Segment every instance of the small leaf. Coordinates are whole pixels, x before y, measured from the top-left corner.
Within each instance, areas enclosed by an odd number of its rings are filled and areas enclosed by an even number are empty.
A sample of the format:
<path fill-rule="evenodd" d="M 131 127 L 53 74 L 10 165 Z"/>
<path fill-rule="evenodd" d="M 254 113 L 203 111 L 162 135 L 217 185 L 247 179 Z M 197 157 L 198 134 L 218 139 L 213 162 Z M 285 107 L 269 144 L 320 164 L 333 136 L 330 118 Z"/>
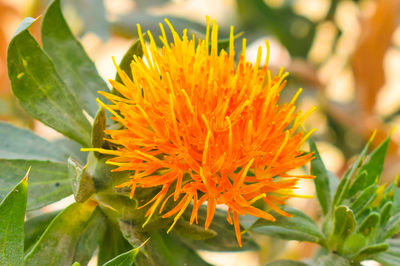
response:
<path fill-rule="evenodd" d="M 143 56 L 143 49 L 140 40 L 136 40 L 131 46 L 125 54 L 122 59 L 119 65 L 120 69 L 126 73 L 131 80 L 132 78 L 132 74 L 130 66 L 134 56 L 141 57 Z M 117 72 L 115 79 L 117 82 L 121 83 L 122 81 L 120 77 Z"/>
<path fill-rule="evenodd" d="M 375 212 L 371 212 L 364 220 L 359 227 L 357 231 L 361 233 L 366 236 L 370 235 L 373 230 L 375 229 L 379 222 L 380 217 L 379 213 Z"/>
<path fill-rule="evenodd" d="M 104 141 L 104 131 L 106 128 L 106 115 L 105 111 L 103 107 L 101 107 L 98 111 L 94 120 L 93 126 L 92 129 L 92 147 L 97 148 L 102 148 Z M 99 157 L 100 153 L 95 153 L 95 157 Z"/>
<path fill-rule="evenodd" d="M 387 224 L 384 229 L 382 235 L 380 239 L 383 240 L 387 239 L 400 232 L 400 213 L 399 213 L 394 216 L 393 216 L 388 220 Z"/>
<path fill-rule="evenodd" d="M 44 160 L 48 160 L 60 162 L 65 162 L 68 158 L 68 153 L 64 149 L 60 148 L 55 144 L 48 141 L 38 136 L 31 131 L 12 126 L 11 124 L 0 122 L 0 158 L 9 159 Z"/>
<path fill-rule="evenodd" d="M 86 169 L 87 165 L 82 167 L 75 161 L 71 158 L 69 158 L 68 161 L 69 176 L 71 180 L 73 193 L 74 193 L 74 197 L 77 202 L 84 202 L 92 196 L 96 192 L 94 182 L 92 178 L 86 173 Z"/>
<path fill-rule="evenodd" d="M 352 165 L 346 172 L 344 176 L 341 180 L 337 188 L 336 192 L 334 196 L 333 205 L 336 206 L 340 205 L 348 192 L 349 187 L 351 182 L 351 180 L 356 171 L 362 162 L 367 153 L 371 140 L 366 144 L 366 145 L 356 160 Z"/>
<path fill-rule="evenodd" d="M 389 246 L 387 243 L 378 243 L 380 244 L 371 245 L 366 247 L 359 251 L 359 252 L 354 258 L 354 260 L 358 262 L 362 260 L 364 260 L 368 258 L 372 258 L 373 256 L 377 254 L 385 251 L 388 250 Z"/>
<path fill-rule="evenodd" d="M 343 244 L 346 239 L 354 230 L 356 223 L 354 215 L 351 209 L 346 206 L 342 205 L 337 207 L 334 214 L 333 232 L 329 240 L 329 244 L 335 248 L 341 249 Z"/>
<path fill-rule="evenodd" d="M 61 212 L 51 223 L 39 240 L 29 253 L 25 256 L 25 262 L 27 266 L 32 265 L 70 265 L 74 262 L 74 258 L 77 244 L 79 243 L 82 231 L 84 231 L 88 224 L 92 215 L 95 210 L 97 205 L 92 202 L 85 203 L 74 203 Z"/>
<path fill-rule="evenodd" d="M 0 205 L 0 265 L 23 265 L 24 239 L 24 220 L 27 201 L 28 183 L 27 178 L 28 172 L 25 177 L 18 184 L 5 198 Z"/>
<path fill-rule="evenodd" d="M 55 211 L 47 213 L 46 213 L 36 216 L 25 221 L 24 228 L 25 233 L 24 248 L 25 253 L 37 242 L 42 234 L 54 218 L 56 216 L 61 212 L 59 211 Z"/>
<path fill-rule="evenodd" d="M 327 253 L 318 257 L 313 263 L 312 265 L 331 266 L 350 266 L 352 265 L 349 260 L 344 257 L 331 253 Z"/>
<path fill-rule="evenodd" d="M 110 260 L 119 255 L 132 249 L 132 247 L 123 236 L 117 224 L 110 220 L 108 220 L 106 226 L 106 230 L 102 240 L 100 243 L 98 254 L 98 266 L 103 265 Z"/>
<path fill-rule="evenodd" d="M 383 170 L 385 158 L 390 141 L 390 136 L 384 141 L 368 156 L 368 160 L 364 163 L 359 171 L 361 173 L 367 173 L 362 175 L 355 179 L 353 184 L 350 188 L 349 193 L 350 196 L 354 195 L 358 191 L 360 191 L 373 184 L 380 176 Z"/>
<path fill-rule="evenodd" d="M 279 214 L 272 214 L 276 219 L 276 221 L 268 221 L 263 219 L 259 219 L 250 229 L 250 231 L 275 237 L 288 240 L 308 241 L 309 242 L 320 243 L 324 241 L 324 238 L 318 227 L 312 219 L 308 216 L 299 210 L 289 207 L 281 208 L 293 216 L 294 217 L 286 217 Z"/>
<path fill-rule="evenodd" d="M 314 181 L 317 197 L 322 209 L 322 210 L 325 215 L 328 213 L 331 203 L 331 196 L 329 174 L 321 158 L 318 150 L 313 140 L 309 139 L 310 151 L 314 152 L 314 158 L 311 162 L 311 174 L 315 176 Z"/>
<path fill-rule="evenodd" d="M 372 185 L 371 185 L 363 191 L 362 192 L 357 198 L 350 206 L 350 207 L 356 215 L 364 209 L 368 207 L 371 202 L 375 199 L 377 195 L 376 192 L 378 188 L 378 186 L 374 184 Z"/>
<path fill-rule="evenodd" d="M 385 241 L 388 245 L 389 243 L 389 249 L 385 252 L 388 254 L 392 254 L 390 255 L 396 256 L 400 258 L 400 239 L 389 239 Z"/>
<path fill-rule="evenodd" d="M 299 261 L 291 260 L 278 260 L 273 262 L 272 262 L 265 265 L 266 266 L 307 266 L 310 265 Z"/>
<path fill-rule="evenodd" d="M 99 96 L 97 90 L 108 91 L 106 84 L 99 75 L 94 64 L 88 56 L 80 43 L 71 32 L 62 14 L 60 6 L 60 0 L 55 0 L 48 8 L 44 16 L 42 24 L 42 36 L 43 48 L 53 61 L 57 72 L 70 90 L 75 96 L 80 105 L 93 117 L 97 114 L 98 106 L 96 100 Z M 101 5 L 101 2 L 95 5 Z"/>
<path fill-rule="evenodd" d="M 7 54 L 8 72 L 14 94 L 27 112 L 40 121 L 85 146 L 88 146 L 90 142 L 90 133 L 91 127 L 88 121 L 83 114 L 74 96 L 56 72 L 53 62 L 43 51 L 27 29 L 33 21 L 31 18 L 26 18 L 22 23 L 10 43 Z"/>
<path fill-rule="evenodd" d="M 66 164 L 47 161 L 23 160 L 8 160 L 0 159 L 0 199 L 4 198 L 7 192 L 16 185 L 19 177 L 24 175 L 27 169 L 31 167 L 29 186 L 27 210 L 30 210 L 42 207 L 59 200 L 71 194 L 72 190 L 68 176 L 68 169 Z"/>
<path fill-rule="evenodd" d="M 393 204 L 391 203 L 393 202 L 387 202 L 381 209 L 380 219 L 380 223 L 381 225 L 385 225 L 391 216 L 391 212 Z"/>
<path fill-rule="evenodd" d="M 136 257 L 137 256 L 139 252 L 141 247 L 139 247 L 119 255 L 113 259 L 104 264 L 104 266 L 116 266 L 114 265 L 123 266 L 130 266 L 134 264 Z"/>

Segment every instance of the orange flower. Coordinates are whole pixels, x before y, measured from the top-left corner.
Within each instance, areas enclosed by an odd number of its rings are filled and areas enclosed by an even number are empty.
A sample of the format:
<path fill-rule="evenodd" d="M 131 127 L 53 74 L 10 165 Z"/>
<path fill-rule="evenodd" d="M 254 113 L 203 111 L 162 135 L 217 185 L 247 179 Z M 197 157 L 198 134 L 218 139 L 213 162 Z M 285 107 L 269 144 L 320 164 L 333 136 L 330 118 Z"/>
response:
<path fill-rule="evenodd" d="M 227 220 L 234 225 L 238 242 L 241 246 L 239 215 L 248 214 L 268 220 L 275 220 L 272 215 L 251 205 L 261 199 L 273 210 L 285 216 L 290 215 L 276 207 L 291 195 L 299 178 L 312 178 L 312 176 L 292 176 L 285 173 L 290 170 L 302 166 L 312 159 L 312 154 L 299 151 L 300 146 L 312 132 L 305 135 L 298 129 L 312 110 L 302 115 L 295 111 L 294 103 L 301 91 L 294 96 L 291 102 L 279 106 L 277 103 L 287 75 L 282 71 L 273 79 L 267 67 L 269 52 L 269 45 L 265 65 L 260 69 L 261 47 L 255 65 L 246 61 L 246 39 L 243 39 L 243 50 L 235 64 L 234 32 L 231 26 L 229 51 L 218 51 L 218 27 L 214 21 L 210 32 L 210 22 L 207 17 L 207 30 L 205 40 L 195 40 L 195 36 L 188 38 L 186 30 L 179 36 L 170 23 L 166 21 L 173 35 L 173 43 L 168 43 L 164 28 L 160 23 L 163 47 L 159 50 L 149 31 L 150 46 L 144 49 L 144 59 L 134 56 L 131 66 L 133 80 L 116 66 L 123 84 L 110 80 L 111 84 L 123 96 L 100 92 L 114 104 L 109 105 L 99 102 L 114 115 L 114 119 L 122 124 L 123 128 L 104 131 L 112 138 L 106 140 L 117 145 L 118 150 L 96 149 L 85 149 L 115 156 L 107 163 L 118 166 L 114 171 L 135 171 L 130 181 L 120 185 L 130 187 L 132 197 L 136 187 L 148 188 L 156 187 L 161 189 L 147 204 L 151 204 L 146 214 L 148 218 L 145 225 L 157 210 L 162 214 L 167 201 L 175 202 L 172 209 L 166 211 L 162 217 L 175 216 L 169 231 L 191 203 L 192 205 L 190 223 L 197 222 L 197 211 L 203 203 L 207 204 L 206 230 L 210 225 L 217 205 L 225 205 L 228 209 Z M 141 30 L 138 25 L 139 36 L 142 47 L 146 47 Z"/>

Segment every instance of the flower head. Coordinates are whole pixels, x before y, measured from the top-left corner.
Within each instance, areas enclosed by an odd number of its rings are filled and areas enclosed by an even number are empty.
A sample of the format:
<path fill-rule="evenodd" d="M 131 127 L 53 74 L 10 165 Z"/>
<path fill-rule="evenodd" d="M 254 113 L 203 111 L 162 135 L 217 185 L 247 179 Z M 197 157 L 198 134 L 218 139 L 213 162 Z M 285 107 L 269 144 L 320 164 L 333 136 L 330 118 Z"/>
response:
<path fill-rule="evenodd" d="M 132 79 L 117 67 L 122 83 L 110 81 L 113 86 L 122 96 L 106 93 L 101 93 L 113 103 L 105 106 L 114 115 L 114 119 L 123 125 L 122 129 L 104 131 L 110 136 L 109 142 L 117 145 L 117 150 L 91 149 L 114 156 L 107 162 L 118 166 L 114 171 L 133 170 L 134 174 L 128 182 L 120 185 L 130 187 L 132 197 L 136 188 L 159 188 L 159 192 L 146 205 L 150 206 L 146 214 L 149 220 L 156 211 L 163 213 L 163 217 L 175 217 L 169 231 L 191 203 L 192 207 L 190 222 L 197 221 L 197 211 L 203 203 L 207 204 L 206 230 L 210 225 L 217 205 L 225 205 L 228 209 L 228 221 L 234 225 L 238 241 L 241 246 L 239 215 L 248 214 L 269 220 L 275 220 L 270 213 L 251 206 L 255 201 L 262 200 L 274 211 L 289 216 L 277 207 L 291 196 L 299 178 L 308 178 L 312 176 L 292 176 L 285 173 L 290 170 L 302 166 L 312 159 L 312 154 L 300 152 L 299 148 L 311 133 L 304 134 L 299 128 L 312 110 L 303 114 L 296 112 L 294 104 L 300 90 L 289 103 L 278 106 L 279 95 L 286 82 L 287 73 L 280 72 L 278 76 L 272 77 L 267 67 L 269 52 L 268 42 L 266 44 L 268 52 L 264 66 L 260 68 L 261 58 L 261 48 L 254 66 L 246 60 L 246 40 L 243 38 L 243 50 L 235 63 L 234 32 L 232 26 L 228 51 L 218 49 L 218 27 L 214 21 L 211 29 L 208 17 L 205 40 L 197 40 L 193 35 L 190 39 L 185 29 L 181 38 L 171 24 L 166 20 L 173 35 L 173 42 L 169 44 L 162 24 L 160 23 L 162 48 L 157 47 L 152 34 L 148 32 L 150 43 L 147 48 L 139 25 L 139 35 L 145 58 L 134 56 L 131 66 Z M 173 202 L 172 208 L 164 211 L 167 201 Z"/>

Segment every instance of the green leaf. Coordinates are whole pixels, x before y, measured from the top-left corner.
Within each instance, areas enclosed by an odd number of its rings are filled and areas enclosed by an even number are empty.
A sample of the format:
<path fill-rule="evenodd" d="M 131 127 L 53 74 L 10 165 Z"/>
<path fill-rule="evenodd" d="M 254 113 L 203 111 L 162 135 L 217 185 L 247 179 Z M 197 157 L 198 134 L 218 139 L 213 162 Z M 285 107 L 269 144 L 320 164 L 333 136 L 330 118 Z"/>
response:
<path fill-rule="evenodd" d="M 353 212 L 346 206 L 342 205 L 337 207 L 334 213 L 333 232 L 329 239 L 329 245 L 340 250 L 343 246 L 343 244 L 347 237 L 354 231 L 356 224 L 355 218 Z"/>
<path fill-rule="evenodd" d="M 25 177 L 18 184 L 5 198 L 0 205 L 0 265 L 23 265 L 24 239 L 24 220 L 27 201 L 28 183 L 27 178 L 28 172 Z"/>
<path fill-rule="evenodd" d="M 68 176 L 68 172 L 67 165 L 61 163 L 46 161 L 24 160 L 10 160 L 0 159 L 0 199 L 3 199 L 9 190 L 16 185 L 19 177 L 24 175 L 28 168 L 31 167 L 30 178 L 30 188 L 28 194 L 28 200 L 27 209 L 30 210 L 42 207 L 59 200 L 71 194 L 72 190 Z"/>
<path fill-rule="evenodd" d="M 389 246 L 387 243 L 378 243 L 380 244 L 371 245 L 366 247 L 359 251 L 359 253 L 355 256 L 353 260 L 357 262 L 364 260 L 368 258 L 372 258 L 373 256 L 377 254 L 385 251 L 388 250 Z"/>
<path fill-rule="evenodd" d="M 59 211 L 54 211 L 52 212 L 46 213 L 36 216 L 25 221 L 24 228 L 25 236 L 24 245 L 24 249 L 25 253 L 37 242 L 42 234 L 48 226 L 53 219 L 61 212 Z"/>
<path fill-rule="evenodd" d="M 59 138 L 52 141 L 52 142 L 60 148 L 66 150 L 69 155 L 68 157 L 72 156 L 72 157 L 80 162 L 80 163 L 85 164 L 85 163 L 87 159 L 87 154 L 86 152 L 82 152 L 79 150 L 83 147 L 81 145 L 67 138 Z"/>
<path fill-rule="evenodd" d="M 376 260 L 377 261 L 383 265 L 388 266 L 396 266 L 400 265 L 400 256 L 395 256 L 386 252 L 382 252 L 372 257 L 372 259 Z"/>
<path fill-rule="evenodd" d="M 124 253 L 119 255 L 106 263 L 102 266 L 114 266 L 118 265 L 119 266 L 130 266 L 134 264 L 136 257 L 140 250 L 140 246 L 139 248 L 136 248 Z"/>
<path fill-rule="evenodd" d="M 317 197 L 322 209 L 325 216 L 328 212 L 331 204 L 331 196 L 329 174 L 321 158 L 318 150 L 313 140 L 309 139 L 310 151 L 314 152 L 314 158 L 311 162 L 311 174 L 315 176 L 314 181 Z"/>
<path fill-rule="evenodd" d="M 392 206 L 393 206 L 392 202 L 387 202 L 381 209 L 380 219 L 380 223 L 381 225 L 385 225 L 389 219 L 391 215 Z"/>
<path fill-rule="evenodd" d="M 81 233 L 81 235 L 75 249 L 74 260 L 79 262 L 83 265 L 87 265 L 103 237 L 106 227 L 106 218 L 98 207 L 93 213 L 85 228 Z"/>
<path fill-rule="evenodd" d="M 273 262 L 272 262 L 265 265 L 266 266 L 305 266 L 310 265 L 299 261 L 291 260 L 278 260 Z"/>
<path fill-rule="evenodd" d="M 100 243 L 98 254 L 98 264 L 99 266 L 104 264 L 115 257 L 119 255 L 132 249 L 132 246 L 128 242 L 123 236 L 118 226 L 115 222 L 108 220 L 106 226 L 106 230 L 103 237 L 102 241 Z"/>
<path fill-rule="evenodd" d="M 9 45 L 7 55 L 8 72 L 14 94 L 18 99 L 21 105 L 35 118 L 47 125 L 85 146 L 89 146 L 91 126 L 83 114 L 74 96 L 56 72 L 53 62 L 43 51 L 27 29 L 34 20 L 31 18 L 27 18 L 21 24 Z"/>
<path fill-rule="evenodd" d="M 95 211 L 97 205 L 92 202 L 88 202 L 86 203 L 74 203 L 61 212 L 51 223 L 39 240 L 25 258 L 25 262 L 27 266 L 32 265 L 70 265 L 75 262 L 74 258 L 76 253 L 76 248 L 81 239 L 82 233 L 87 227 L 94 211 Z"/>
<path fill-rule="evenodd" d="M 361 233 L 366 236 L 370 235 L 373 230 L 375 229 L 379 222 L 380 217 L 379 213 L 375 212 L 371 212 L 364 220 L 359 227 L 357 231 Z"/>
<path fill-rule="evenodd" d="M 384 229 L 382 235 L 380 239 L 383 240 L 387 239 L 400 232 L 400 213 L 399 213 L 394 216 L 393 216 L 388 220 L 387 224 Z"/>
<path fill-rule="evenodd" d="M 104 131 L 106 128 L 106 115 L 105 111 L 103 107 L 101 107 L 98 111 L 94 120 L 93 126 L 92 129 L 92 147 L 97 148 L 102 148 L 102 147 L 104 143 Z M 95 153 L 96 157 L 98 157 L 100 153 Z"/>
<path fill-rule="evenodd" d="M 400 239 L 389 239 L 385 241 L 389 246 L 389 249 L 385 252 L 387 253 L 400 258 Z"/>
<path fill-rule="evenodd" d="M 126 52 L 119 65 L 120 69 L 126 73 L 131 80 L 132 78 L 132 74 L 131 70 L 130 65 L 133 59 L 133 56 L 142 57 L 143 55 L 143 49 L 140 40 L 136 40 L 130 47 L 127 52 Z M 117 82 L 121 83 L 122 81 L 120 77 L 117 72 L 115 79 Z"/>
<path fill-rule="evenodd" d="M 350 207 L 356 215 L 364 209 L 368 207 L 371 202 L 375 199 L 377 195 L 376 192 L 378 188 L 378 186 L 374 184 L 372 185 L 371 185 L 363 191 L 362 192 L 357 198 L 350 206 Z"/>
<path fill-rule="evenodd" d="M 193 250 L 176 239 L 170 235 L 160 231 L 150 231 L 150 240 L 148 244 L 146 244 L 147 252 L 148 250 L 150 256 L 154 261 L 156 266 L 157 265 L 173 266 L 178 265 L 211 265 L 206 262 Z"/>
<path fill-rule="evenodd" d="M 362 162 L 367 153 L 369 146 L 371 141 L 369 141 L 364 148 L 356 160 L 352 165 L 346 172 L 344 176 L 341 180 L 338 186 L 334 196 L 333 202 L 333 206 L 337 206 L 340 205 L 348 192 L 349 187 L 353 176 Z"/>
<path fill-rule="evenodd" d="M 99 75 L 94 64 L 88 56 L 79 41 L 73 35 L 63 17 L 60 6 L 60 0 L 55 0 L 48 8 L 44 16 L 42 26 L 42 36 L 43 48 L 53 61 L 57 72 L 70 90 L 75 96 L 81 107 L 86 110 L 88 114 L 93 117 L 97 114 L 98 106 L 96 100 L 99 96 L 97 90 L 108 91 L 106 84 Z"/>
<path fill-rule="evenodd" d="M 75 161 L 71 158 L 69 158 L 68 161 L 69 176 L 71 180 L 73 193 L 74 193 L 74 197 L 77 202 L 84 202 L 92 196 L 96 192 L 94 182 L 92 178 L 86 173 L 86 169 L 87 165 L 82 167 Z"/>
<path fill-rule="evenodd" d="M 206 234 L 207 231 L 203 231 L 206 218 L 207 210 L 206 206 L 201 206 L 198 211 L 198 226 L 187 228 L 188 227 L 178 228 L 183 225 L 178 223 L 174 229 L 180 236 L 181 241 L 194 249 L 217 251 L 235 251 L 258 250 L 259 246 L 250 238 L 249 234 L 242 234 L 242 248 L 238 244 L 233 226 L 228 223 L 226 219 L 226 212 L 217 209 L 212 222 Z M 187 223 L 190 218 L 190 212 L 184 212 L 182 220 L 185 219 L 187 220 L 180 223 Z M 186 234 L 185 234 L 181 231 L 186 231 Z M 190 239 L 188 235 L 188 234 L 190 234 Z"/>
<path fill-rule="evenodd" d="M 66 151 L 54 144 L 38 136 L 31 131 L 12 126 L 11 124 L 0 122 L 0 158 L 8 159 L 47 160 L 62 162 L 66 162 L 68 155 Z"/>
<path fill-rule="evenodd" d="M 252 231 L 257 233 L 264 234 L 274 237 L 289 240 L 307 241 L 309 242 L 320 243 L 324 241 L 324 237 L 315 223 L 311 218 L 299 210 L 289 207 L 281 208 L 293 216 L 291 217 L 286 217 L 276 213 L 271 214 L 276 218 L 276 221 L 268 221 L 263 219 L 259 219 L 250 229 Z"/>
<path fill-rule="evenodd" d="M 377 180 L 378 180 L 383 170 L 385 158 L 390 141 L 390 136 L 385 141 L 380 144 L 368 157 L 367 161 L 363 164 L 359 172 L 365 174 L 361 174 L 355 178 L 354 182 L 349 190 L 349 196 L 352 196 L 356 194 L 356 192 L 361 191 L 371 185 Z"/>

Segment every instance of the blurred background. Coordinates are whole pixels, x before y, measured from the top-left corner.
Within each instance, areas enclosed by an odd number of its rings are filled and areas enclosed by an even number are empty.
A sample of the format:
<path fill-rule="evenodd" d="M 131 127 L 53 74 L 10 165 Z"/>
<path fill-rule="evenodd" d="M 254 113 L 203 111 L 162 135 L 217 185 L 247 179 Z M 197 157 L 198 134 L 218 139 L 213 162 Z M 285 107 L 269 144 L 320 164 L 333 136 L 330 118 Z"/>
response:
<path fill-rule="evenodd" d="M 312 106 L 317 106 L 317 111 L 307 120 L 306 129 L 318 128 L 314 136 L 328 169 L 340 176 L 361 149 L 373 132 L 377 129 L 377 136 L 373 144 L 377 145 L 400 124 L 400 0 L 63 0 L 63 12 L 72 30 L 81 41 L 87 52 L 95 63 L 101 76 L 106 80 L 114 78 L 116 73 L 110 56 L 115 56 L 117 63 L 137 37 L 136 24 L 140 23 L 144 29 L 151 29 L 154 35 L 158 34 L 158 24 L 167 16 L 178 31 L 187 28 L 202 35 L 206 14 L 218 21 L 221 38 L 228 38 L 229 25 L 234 25 L 236 33 L 243 32 L 248 44 L 248 60 L 255 60 L 258 46 L 263 45 L 265 39 L 269 39 L 271 46 L 270 69 L 276 74 L 282 66 L 290 73 L 287 86 L 282 95 L 282 101 L 291 98 L 300 86 L 304 89 L 298 104 L 299 109 L 308 109 Z M 39 122 L 35 121 L 21 109 L 11 93 L 6 66 L 6 51 L 8 43 L 21 20 L 26 16 L 37 17 L 45 10 L 49 0 L 0 0 L 0 120 L 34 130 L 39 136 L 54 140 L 60 135 Z M 294 240 L 290 242 L 256 236 L 262 251 L 225 254 L 203 252 L 204 257 L 210 262 L 219 265 L 262 265 L 269 261 L 280 258 L 303 259 L 312 256 L 316 247 L 311 244 L 300 244 Z M 396 130 L 393 135 L 383 175 L 383 182 L 394 179 L 400 172 L 400 131 Z M 289 204 L 296 206 L 317 219 L 320 213 L 314 199 L 291 199 Z M 299 194 L 314 194 L 313 181 L 307 180 L 300 184 Z M 31 32 L 37 37 L 40 31 L 40 23 L 36 23 Z M 309 170 L 299 168 L 296 172 Z"/>

